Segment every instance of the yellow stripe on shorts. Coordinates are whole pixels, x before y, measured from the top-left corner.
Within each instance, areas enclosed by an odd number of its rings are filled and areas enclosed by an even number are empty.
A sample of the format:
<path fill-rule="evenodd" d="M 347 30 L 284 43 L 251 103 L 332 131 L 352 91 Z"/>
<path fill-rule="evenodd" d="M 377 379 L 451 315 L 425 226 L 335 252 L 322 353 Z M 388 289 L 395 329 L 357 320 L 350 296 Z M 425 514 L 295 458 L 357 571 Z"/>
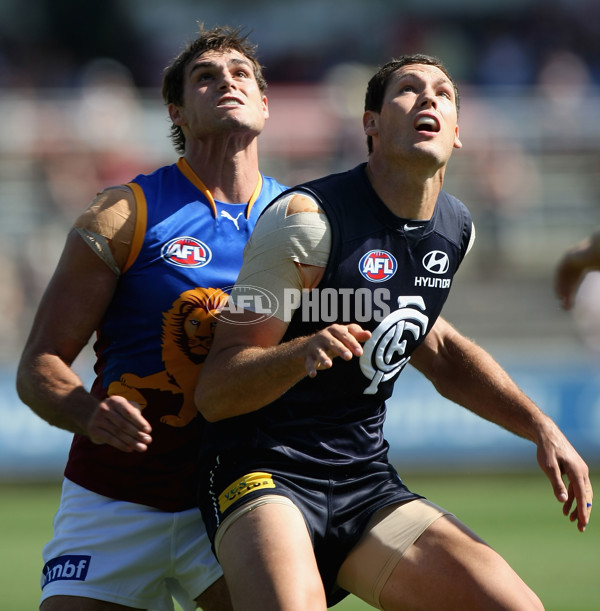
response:
<path fill-rule="evenodd" d="M 221 513 L 225 512 L 230 505 L 250 492 L 264 488 L 275 488 L 276 486 L 270 473 L 260 472 L 255 472 L 244 475 L 234 482 L 224 491 L 219 495 L 219 506 Z"/>

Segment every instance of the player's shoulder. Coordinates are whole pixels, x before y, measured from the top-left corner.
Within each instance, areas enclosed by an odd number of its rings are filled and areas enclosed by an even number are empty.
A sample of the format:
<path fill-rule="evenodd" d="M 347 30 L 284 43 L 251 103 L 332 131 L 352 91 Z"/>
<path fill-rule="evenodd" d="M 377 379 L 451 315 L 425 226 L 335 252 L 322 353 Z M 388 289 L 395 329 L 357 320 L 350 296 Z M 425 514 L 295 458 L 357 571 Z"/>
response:
<path fill-rule="evenodd" d="M 88 207 L 86 212 L 94 216 L 110 214 L 111 216 L 115 214 L 129 216 L 135 213 L 136 207 L 136 198 L 132 189 L 127 184 L 108 187 L 97 193 Z"/>
<path fill-rule="evenodd" d="M 83 213 L 78 218 L 75 223 L 75 227 L 81 227 L 104 234 L 109 230 L 116 231 L 135 218 L 136 210 L 136 200 L 133 192 L 126 184 L 108 187 L 97 193 Z"/>
<path fill-rule="evenodd" d="M 289 196 L 287 203 L 286 213 L 287 215 L 303 213 L 322 213 L 322 210 L 314 198 L 305 193 L 299 192 L 292 192 Z"/>
<path fill-rule="evenodd" d="M 96 196 L 94 200 L 104 207 L 109 207 L 122 200 L 123 200 L 133 203 L 135 202 L 135 196 L 133 190 L 128 185 L 122 184 L 121 185 L 109 186 L 100 191 Z"/>
<path fill-rule="evenodd" d="M 293 230 L 294 234 L 300 231 L 313 231 L 317 228 L 324 232 L 328 231 L 329 224 L 324 209 L 312 194 L 301 191 L 296 191 L 292 189 L 274 201 L 263 213 L 255 229 L 255 233 L 261 224 L 263 229 L 271 231 L 288 230 Z"/>

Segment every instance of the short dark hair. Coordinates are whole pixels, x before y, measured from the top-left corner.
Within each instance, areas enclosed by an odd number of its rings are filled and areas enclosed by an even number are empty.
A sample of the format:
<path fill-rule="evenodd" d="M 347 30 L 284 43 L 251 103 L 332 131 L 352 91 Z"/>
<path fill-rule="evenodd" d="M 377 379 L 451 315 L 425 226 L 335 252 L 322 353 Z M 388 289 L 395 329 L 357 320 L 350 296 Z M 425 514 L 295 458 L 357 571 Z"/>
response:
<path fill-rule="evenodd" d="M 185 72 L 188 64 L 202 54 L 208 51 L 223 51 L 234 50 L 245 56 L 252 64 L 257 83 L 263 96 L 267 89 L 267 83 L 263 74 L 263 69 L 256 56 L 257 46 L 248 40 L 248 33 L 243 33 L 242 28 L 234 28 L 227 26 L 217 26 L 211 29 L 205 29 L 203 24 L 199 24 L 199 30 L 197 38 L 189 43 L 185 47 L 170 63 L 164 70 L 162 85 L 162 96 L 165 104 L 183 105 L 184 93 Z M 180 154 L 185 154 L 185 137 L 180 126 L 172 124 L 170 130 L 170 137 L 176 151 Z"/>
<path fill-rule="evenodd" d="M 448 78 L 453 86 L 455 94 L 455 100 L 457 111 L 459 110 L 459 92 L 456 83 L 441 60 L 436 57 L 424 54 L 409 54 L 391 60 L 381 67 L 378 71 L 369 81 L 366 92 L 364 110 L 373 111 L 379 113 L 381 110 L 387 86 L 393 73 L 402 67 L 408 65 L 419 64 L 435 66 L 441 70 Z M 368 152 L 372 153 L 372 137 L 367 135 L 367 140 Z"/>

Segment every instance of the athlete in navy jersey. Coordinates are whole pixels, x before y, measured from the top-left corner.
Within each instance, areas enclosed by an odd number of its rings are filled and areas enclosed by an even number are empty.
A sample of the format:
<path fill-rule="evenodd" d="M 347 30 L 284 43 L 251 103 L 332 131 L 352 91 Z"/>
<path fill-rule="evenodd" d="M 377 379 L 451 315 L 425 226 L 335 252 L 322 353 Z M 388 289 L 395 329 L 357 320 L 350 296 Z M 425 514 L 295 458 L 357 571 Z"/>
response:
<path fill-rule="evenodd" d="M 200 506 L 236 608 L 248 610 L 325 609 L 350 591 L 375 607 L 385 609 L 542 609 L 541 601 L 500 556 L 455 517 L 407 488 L 388 460 L 383 430 L 385 402 L 408 361 L 429 378 L 442 395 L 537 444 L 539 462 L 549 477 L 566 514 L 583 530 L 589 519 L 592 493 L 587 466 L 553 422 L 519 389 L 490 355 L 458 333 L 440 314 L 454 275 L 475 238 L 470 216 L 463 204 L 441 190 L 452 149 L 461 147 L 458 128 L 458 90 L 442 64 L 434 58 L 417 54 L 389 62 L 369 81 L 363 123 L 369 150 L 368 162 L 352 170 L 301 185 L 279 196 L 262 214 L 244 252 L 244 262 L 231 297 L 234 306 L 222 311 L 213 346 L 199 378 L 195 403 L 210 423 L 202 449 L 200 489 L 210 493 L 201 497 Z M 568 490 L 560 474 L 569 477 Z"/>
<path fill-rule="evenodd" d="M 54 535 L 43 551 L 41 610 L 173 609 L 173 596 L 183 609 L 230 610 L 231 606 L 219 565 L 213 555 L 197 505 L 197 454 L 204 422 L 193 403 L 196 380 L 211 343 L 215 318 L 226 291 L 235 281 L 242 261 L 242 251 L 261 211 L 284 187 L 259 171 L 257 139 L 268 117 L 266 86 L 253 46 L 239 30 L 217 28 L 204 31 L 180 52 L 165 72 L 162 92 L 172 123 L 171 136 L 180 159 L 147 175 L 136 176 L 129 184 L 103 190 L 75 223 L 56 272 L 41 303 L 18 370 L 18 388 L 22 400 L 47 421 L 75 433 L 67 464 L 60 506 L 54 522 Z M 96 378 L 89 393 L 69 366 L 95 331 Z"/>
<path fill-rule="evenodd" d="M 384 337 L 402 327 L 402 342 L 409 342 L 400 351 L 398 341 L 370 340 L 364 347 L 374 346 L 372 352 L 333 367 L 315 378 L 303 378 L 278 399 L 260 410 L 214 424 L 203 450 L 230 456 L 235 452 L 242 460 L 256 442 L 257 435 L 268 431 L 278 442 L 274 450 L 300 462 L 316 462 L 324 465 L 356 465 L 386 458 L 387 446 L 382 434 L 386 398 L 390 397 L 394 382 L 413 351 L 423 340 L 437 318 L 448 295 L 452 279 L 468 248 L 472 232 L 471 216 L 461 201 L 441 191 L 431 219 L 416 230 L 405 231 L 406 221 L 393 215 L 373 190 L 365 174 L 365 163 L 352 170 L 294 188 L 293 192 L 311 194 L 326 213 L 331 226 L 332 245 L 328 263 L 317 290 L 304 294 L 304 302 L 299 304 L 282 341 L 308 335 L 326 326 L 329 312 L 336 312 L 336 322 L 351 323 L 361 316 L 354 310 L 362 305 L 379 311 L 380 315 L 364 321 L 361 326 Z M 431 253 L 442 253 L 444 263 L 435 273 L 426 271 L 423 262 Z M 378 363 L 377 351 L 383 346 L 387 361 L 384 373 Z M 259 280 L 243 271 L 239 282 L 254 285 Z M 378 291 L 377 303 L 367 302 L 373 291 Z M 336 301 L 321 298 L 328 294 L 336 294 Z M 344 287 L 352 287 L 352 291 L 344 293 Z M 327 422 L 335 422 L 335 427 L 327 426 Z M 378 264 L 383 271 L 373 270 Z"/>

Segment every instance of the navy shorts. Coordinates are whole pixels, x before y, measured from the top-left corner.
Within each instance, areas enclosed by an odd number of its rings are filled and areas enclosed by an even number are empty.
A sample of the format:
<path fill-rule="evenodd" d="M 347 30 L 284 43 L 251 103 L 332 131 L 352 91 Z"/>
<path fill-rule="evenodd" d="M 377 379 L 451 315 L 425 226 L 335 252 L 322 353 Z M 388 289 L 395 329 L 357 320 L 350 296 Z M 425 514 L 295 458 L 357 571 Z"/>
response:
<path fill-rule="evenodd" d="M 384 506 L 423 497 L 408 490 L 393 467 L 388 462 L 372 462 L 359 467 L 345 466 L 323 468 L 322 464 L 306 465 L 280 457 L 249 463 L 234 462 L 229 465 L 226 457 L 220 456 L 205 472 L 200 483 L 201 494 L 199 503 L 210 540 L 214 544 L 216 531 L 225 518 L 244 504 L 265 495 L 279 494 L 289 498 L 303 514 L 313 545 L 317 562 L 330 605 L 340 601 L 347 593 L 336 587 L 336 579 L 341 565 L 350 551 L 358 541 L 372 516 Z"/>

